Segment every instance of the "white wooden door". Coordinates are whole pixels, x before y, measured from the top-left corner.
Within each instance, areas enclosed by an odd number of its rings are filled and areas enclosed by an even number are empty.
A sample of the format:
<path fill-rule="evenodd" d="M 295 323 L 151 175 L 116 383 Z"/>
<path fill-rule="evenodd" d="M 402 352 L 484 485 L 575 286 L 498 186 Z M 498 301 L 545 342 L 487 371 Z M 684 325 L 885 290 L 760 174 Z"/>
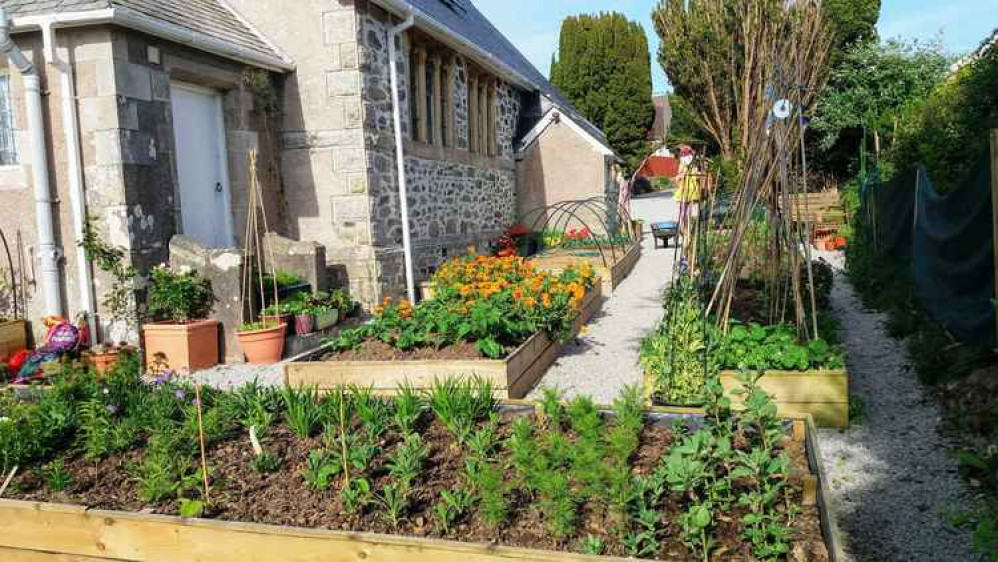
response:
<path fill-rule="evenodd" d="M 224 248 L 234 246 L 227 168 L 227 162 L 221 96 L 213 91 L 184 84 L 171 83 L 172 107 L 183 233 L 208 248 Z"/>

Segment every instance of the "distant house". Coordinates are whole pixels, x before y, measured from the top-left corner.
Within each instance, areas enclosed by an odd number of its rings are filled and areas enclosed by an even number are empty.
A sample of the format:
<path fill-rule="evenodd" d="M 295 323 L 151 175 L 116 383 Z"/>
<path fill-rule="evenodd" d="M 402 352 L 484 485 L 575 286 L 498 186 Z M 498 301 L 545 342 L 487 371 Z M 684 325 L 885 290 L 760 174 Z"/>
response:
<path fill-rule="evenodd" d="M 250 181 L 249 152 L 259 151 L 257 171 L 272 230 L 285 238 L 321 246 L 316 285 L 344 285 L 366 305 L 400 294 L 432 273 L 441 262 L 473 245 L 484 250 L 527 209 L 566 198 L 617 197 L 620 188 L 617 160 L 601 131 L 586 120 L 468 0 L 303 0 L 292 2 L 253 0 L 22 0 L 4 3 L 11 34 L 26 60 L 0 58 L 0 229 L 21 233 L 26 256 L 30 256 L 29 315 L 94 313 L 107 286 L 77 248 L 82 221 L 92 215 L 109 241 L 126 249 L 131 262 L 143 272 L 171 258 L 171 243 L 178 234 L 204 249 L 212 267 L 235 268 L 245 233 Z M 222 307 L 239 301 L 238 286 L 219 288 Z M 45 126 L 29 118 L 40 100 Z M 39 77 L 44 100 L 30 84 Z M 407 214 L 400 203 L 403 185 L 407 194 Z"/>

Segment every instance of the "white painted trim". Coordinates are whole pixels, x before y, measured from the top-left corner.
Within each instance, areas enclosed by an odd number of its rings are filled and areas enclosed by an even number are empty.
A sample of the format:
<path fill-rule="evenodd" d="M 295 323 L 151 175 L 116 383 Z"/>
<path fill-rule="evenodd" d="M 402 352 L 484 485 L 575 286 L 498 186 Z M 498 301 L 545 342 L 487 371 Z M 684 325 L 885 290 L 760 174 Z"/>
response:
<path fill-rule="evenodd" d="M 615 156 L 614 152 L 598 139 L 583 128 L 566 114 L 556 108 L 551 108 L 539 122 L 525 135 L 518 148 L 516 153 L 521 153 L 527 150 L 552 124 L 559 123 L 565 124 L 577 134 L 584 139 L 599 153 L 604 156 Z"/>
<path fill-rule="evenodd" d="M 13 19 L 14 32 L 20 32 L 37 30 L 46 25 L 54 25 L 59 28 L 103 24 L 114 24 L 178 43 L 187 45 L 202 51 L 247 64 L 278 72 L 287 72 L 296 69 L 293 61 L 280 52 L 272 56 L 252 50 L 182 26 L 157 19 L 131 9 L 122 7 L 115 7 L 106 9 L 71 12 L 34 16 L 25 16 Z"/>

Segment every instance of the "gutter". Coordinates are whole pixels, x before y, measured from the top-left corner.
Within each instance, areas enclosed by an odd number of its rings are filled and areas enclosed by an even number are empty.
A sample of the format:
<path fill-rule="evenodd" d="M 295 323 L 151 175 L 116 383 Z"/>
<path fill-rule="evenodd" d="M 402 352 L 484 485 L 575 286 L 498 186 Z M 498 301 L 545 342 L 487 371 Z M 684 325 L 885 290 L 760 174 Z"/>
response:
<path fill-rule="evenodd" d="M 413 258 L 408 209 L 404 146 L 399 88 L 396 40 L 399 35 L 415 25 L 415 17 L 410 13 L 402 23 L 388 30 L 387 37 L 389 52 L 390 80 L 393 109 L 394 138 L 396 147 L 396 158 L 402 227 L 404 256 L 407 292 L 408 299 L 412 303 L 416 303 L 415 284 L 413 266 Z"/>
<path fill-rule="evenodd" d="M 36 66 L 28 60 L 10 37 L 11 26 L 4 8 L 0 5 L 0 51 L 21 74 L 24 86 L 27 123 L 31 139 L 30 143 L 32 178 L 35 203 L 38 255 L 41 272 L 41 282 L 45 303 L 44 309 L 46 316 L 61 316 L 63 312 L 59 262 L 63 252 L 56 244 L 53 205 L 50 181 L 40 78 Z"/>
<path fill-rule="evenodd" d="M 270 55 L 240 46 L 227 41 L 174 24 L 163 21 L 126 7 L 116 7 L 105 9 L 62 13 L 50 15 L 20 17 L 14 19 L 14 32 L 42 29 L 47 25 L 55 25 L 59 27 L 67 27 L 104 24 L 112 24 L 142 32 L 152 36 L 182 44 L 235 61 L 277 72 L 289 72 L 295 69 L 293 61 L 285 55 Z"/>
<path fill-rule="evenodd" d="M 403 0 L 375 0 L 373 1 L 388 10 L 406 17 L 415 18 L 415 22 L 444 42 L 449 42 L 457 45 L 457 49 L 469 53 L 481 63 L 520 88 L 532 91 L 540 90 L 539 86 L 531 80 L 502 61 L 493 54 L 465 38 L 441 22 Z"/>

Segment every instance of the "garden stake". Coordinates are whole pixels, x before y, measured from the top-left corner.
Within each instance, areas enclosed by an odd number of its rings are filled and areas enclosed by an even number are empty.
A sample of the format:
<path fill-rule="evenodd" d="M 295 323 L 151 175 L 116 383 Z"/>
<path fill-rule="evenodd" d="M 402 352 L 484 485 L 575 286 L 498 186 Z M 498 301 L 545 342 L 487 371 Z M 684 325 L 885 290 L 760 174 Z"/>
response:
<path fill-rule="evenodd" d="M 199 437 L 204 490 L 205 504 L 207 505 L 211 503 L 210 500 L 207 468 L 206 461 L 205 443 L 202 416 L 202 410 L 201 395 L 200 391 L 201 385 L 199 383 L 195 385 L 196 403 L 198 421 Z"/>
<path fill-rule="evenodd" d="M 2 486 L 0 486 L 0 498 L 7 488 L 17 472 L 19 467 L 15 465 L 5 480 Z"/>

